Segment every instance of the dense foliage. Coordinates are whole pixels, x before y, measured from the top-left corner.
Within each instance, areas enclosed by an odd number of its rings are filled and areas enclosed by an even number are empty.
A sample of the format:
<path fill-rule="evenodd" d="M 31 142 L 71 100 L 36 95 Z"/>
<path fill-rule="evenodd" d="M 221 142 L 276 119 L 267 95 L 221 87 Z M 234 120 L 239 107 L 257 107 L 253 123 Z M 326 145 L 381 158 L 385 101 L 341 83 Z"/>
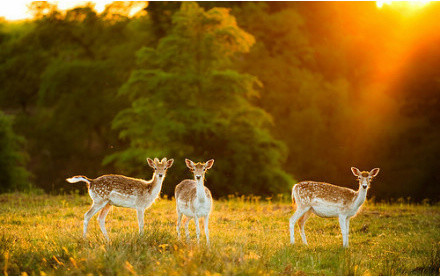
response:
<path fill-rule="evenodd" d="M 439 161 L 440 147 L 440 71 L 439 3 L 432 3 L 416 13 L 404 12 L 388 7 L 378 9 L 374 3 L 204 2 L 197 3 L 151 2 L 144 16 L 129 18 L 126 5 L 116 2 L 100 15 L 87 6 L 63 13 L 45 2 L 35 2 L 32 7 L 36 19 L 28 22 L 14 23 L 0 21 L 0 109 L 14 116 L 14 132 L 26 139 L 29 162 L 26 167 L 33 175 L 32 183 L 48 191 L 73 188 L 62 181 L 75 173 L 92 177 L 114 172 L 149 178 L 150 172 L 145 165 L 145 157 L 164 156 L 176 158 L 176 167 L 169 172 L 164 189 L 169 195 L 178 179 L 191 176 L 183 163 L 184 156 L 196 160 L 216 159 L 215 166 L 206 179 L 217 196 L 236 192 L 262 194 L 288 193 L 292 178 L 324 181 L 355 188 L 356 183 L 348 168 L 355 166 L 366 170 L 377 166 L 382 169 L 370 192 L 378 198 L 401 197 L 440 199 Z"/>
<path fill-rule="evenodd" d="M 242 74 L 230 69 L 232 56 L 237 53 L 248 52 L 254 41 L 253 37 L 236 26 L 235 19 L 223 8 L 215 8 L 205 11 L 194 3 L 183 3 L 181 9 L 173 16 L 173 27 L 170 34 L 160 40 L 157 48 L 143 48 L 138 52 L 139 68 L 133 71 L 130 78 L 121 88 L 121 94 L 128 96 L 132 105 L 118 114 L 114 121 L 114 126 L 121 130 L 120 135 L 130 141 L 130 147 L 124 151 L 109 157 L 108 161 L 113 160 L 131 173 L 142 172 L 142 164 L 146 156 L 172 157 L 179 161 L 189 158 L 195 161 L 205 161 L 211 158 L 216 159 L 215 168 L 209 178 L 209 183 L 217 195 L 230 194 L 234 192 L 264 194 L 288 191 L 291 180 L 281 168 L 285 149 L 281 143 L 273 139 L 266 128 L 270 125 L 270 116 L 261 109 L 251 104 L 249 98 L 257 95 L 255 88 L 259 83 L 255 77 L 247 74 Z M 177 162 L 173 170 L 175 177 L 167 181 L 176 184 L 181 176 L 189 175 L 185 163 Z M 173 187 L 168 187 L 163 190 L 169 194 L 173 194 Z M 238 189 L 235 184 L 241 184 Z"/>
<path fill-rule="evenodd" d="M 17 190 L 22 190 L 29 187 L 27 179 L 29 173 L 24 166 L 28 158 L 23 150 L 24 138 L 15 134 L 12 128 L 12 123 L 13 121 L 11 117 L 6 115 L 0 111 L 0 192 L 7 192 Z"/>

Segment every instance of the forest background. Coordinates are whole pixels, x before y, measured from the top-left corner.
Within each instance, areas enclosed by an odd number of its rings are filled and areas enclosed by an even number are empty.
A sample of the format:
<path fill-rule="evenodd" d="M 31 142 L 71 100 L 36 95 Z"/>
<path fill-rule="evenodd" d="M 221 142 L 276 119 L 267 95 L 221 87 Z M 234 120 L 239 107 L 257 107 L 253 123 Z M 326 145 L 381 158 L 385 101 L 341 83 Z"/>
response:
<path fill-rule="evenodd" d="M 433 2 L 418 10 L 395 4 L 378 7 L 375 2 L 197 2 L 149 2 L 145 9 L 134 16 L 129 16 L 130 2 L 114 2 L 98 14 L 91 4 L 63 12 L 47 2 L 34 2 L 30 7 L 34 15 L 32 20 L 15 22 L 0 19 L 0 192 L 40 189 L 54 194 L 75 190 L 86 191 L 85 187 L 66 184 L 65 178 L 79 174 L 94 178 L 103 174 L 114 173 L 149 179 L 152 174 L 145 161 L 147 157 L 174 158 L 176 163 L 169 171 L 162 192 L 172 196 L 176 184 L 183 178 L 192 178 L 183 160 L 205 161 L 213 157 L 216 163 L 207 176 L 207 185 L 216 197 L 238 194 L 272 195 L 288 194 L 295 181 L 304 180 L 324 181 L 356 189 L 357 185 L 350 171 L 351 165 L 366 171 L 378 166 L 382 170 L 369 191 L 377 199 L 406 198 L 418 201 L 423 199 L 440 200 L 440 41 L 440 2 Z"/>

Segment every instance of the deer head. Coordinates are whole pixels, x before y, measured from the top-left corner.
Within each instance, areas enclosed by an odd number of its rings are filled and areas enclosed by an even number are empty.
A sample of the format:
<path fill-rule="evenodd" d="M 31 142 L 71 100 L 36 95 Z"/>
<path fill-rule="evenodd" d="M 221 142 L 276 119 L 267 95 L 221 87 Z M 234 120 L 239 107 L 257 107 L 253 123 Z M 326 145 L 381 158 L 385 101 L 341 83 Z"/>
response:
<path fill-rule="evenodd" d="M 370 171 L 371 172 L 365 171 L 361 171 L 355 167 L 351 167 L 351 170 L 353 173 L 358 179 L 360 188 L 367 189 L 369 188 L 371 181 L 379 172 L 380 170 L 379 168 L 375 168 Z"/>
<path fill-rule="evenodd" d="M 165 177 L 167 169 L 171 167 L 174 161 L 173 159 L 167 160 L 167 158 L 165 156 L 160 162 L 158 158 L 155 158 L 154 161 L 149 158 L 147 158 L 148 165 L 154 169 L 155 171 L 156 176 L 160 179 L 162 179 Z"/>
<path fill-rule="evenodd" d="M 187 166 L 193 173 L 196 181 L 200 181 L 204 180 L 205 174 L 205 172 L 213 166 L 214 160 L 215 159 L 211 159 L 205 163 L 201 163 L 201 162 L 195 164 L 195 163 L 188 159 L 185 159 L 185 162 Z"/>

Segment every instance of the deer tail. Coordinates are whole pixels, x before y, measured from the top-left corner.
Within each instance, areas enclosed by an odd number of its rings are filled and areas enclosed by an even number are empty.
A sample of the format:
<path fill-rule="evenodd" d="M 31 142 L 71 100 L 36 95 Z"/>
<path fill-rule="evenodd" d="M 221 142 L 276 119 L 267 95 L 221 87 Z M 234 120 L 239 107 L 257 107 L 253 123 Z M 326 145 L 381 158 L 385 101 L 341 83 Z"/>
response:
<path fill-rule="evenodd" d="M 87 178 L 86 176 L 82 176 L 78 175 L 79 176 L 74 176 L 70 178 L 67 178 L 66 181 L 70 183 L 84 182 L 87 182 L 85 183 L 89 184 L 91 183 L 91 179 Z"/>

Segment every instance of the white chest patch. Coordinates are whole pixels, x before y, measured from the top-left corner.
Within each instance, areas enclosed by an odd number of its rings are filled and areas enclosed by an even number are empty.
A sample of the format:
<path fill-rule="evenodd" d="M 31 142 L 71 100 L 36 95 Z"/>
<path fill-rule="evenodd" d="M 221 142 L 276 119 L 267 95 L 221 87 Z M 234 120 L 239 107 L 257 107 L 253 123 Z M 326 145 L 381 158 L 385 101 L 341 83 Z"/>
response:
<path fill-rule="evenodd" d="M 140 200 L 138 204 L 145 208 L 149 208 L 154 202 L 158 197 L 159 196 L 159 192 L 156 193 L 151 195 L 149 195 L 145 198 Z"/>

